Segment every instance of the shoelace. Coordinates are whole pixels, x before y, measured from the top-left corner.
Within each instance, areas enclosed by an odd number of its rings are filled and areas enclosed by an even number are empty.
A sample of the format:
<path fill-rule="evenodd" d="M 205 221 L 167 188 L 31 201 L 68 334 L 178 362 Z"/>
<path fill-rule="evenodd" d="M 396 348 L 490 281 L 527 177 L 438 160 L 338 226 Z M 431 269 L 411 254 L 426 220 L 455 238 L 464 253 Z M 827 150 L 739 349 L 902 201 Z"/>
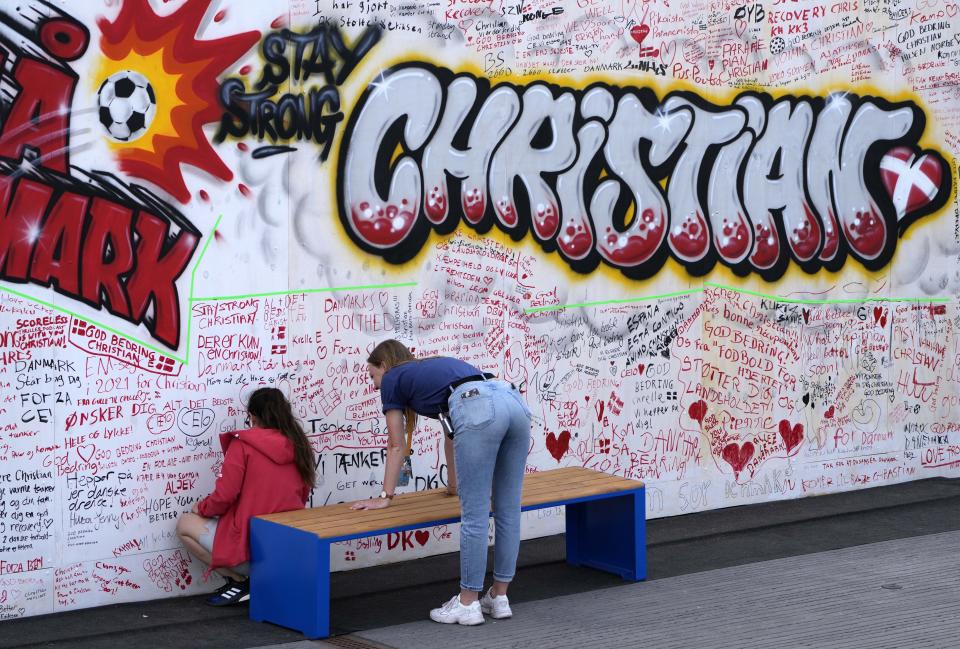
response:
<path fill-rule="evenodd" d="M 458 596 L 454 596 L 453 598 L 446 603 L 443 607 L 444 610 L 449 611 L 454 609 L 458 603 Z"/>

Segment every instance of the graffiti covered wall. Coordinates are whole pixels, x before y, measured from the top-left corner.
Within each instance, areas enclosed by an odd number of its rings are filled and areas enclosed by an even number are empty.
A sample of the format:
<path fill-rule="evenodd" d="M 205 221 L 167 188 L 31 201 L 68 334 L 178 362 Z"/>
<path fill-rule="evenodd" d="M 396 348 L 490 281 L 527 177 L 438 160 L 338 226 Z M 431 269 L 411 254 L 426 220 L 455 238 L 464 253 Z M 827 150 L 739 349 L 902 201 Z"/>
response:
<path fill-rule="evenodd" d="M 380 491 L 385 437 L 378 396 L 365 374 L 365 354 L 378 340 L 396 336 L 423 354 L 454 354 L 519 385 L 536 417 L 528 471 L 578 465 L 647 481 L 651 517 L 960 474 L 960 228 L 955 161 L 960 152 L 959 5 L 945 0 L 744 1 L 740 0 L 277 0 L 249 3 L 196 0 L 28 1 L 0 7 L 0 619 L 212 589 L 174 536 L 175 519 L 211 489 L 222 458 L 216 435 L 243 426 L 245 396 L 262 384 L 286 391 L 319 456 L 313 506 L 362 498 Z M 332 565 L 344 570 L 457 549 L 455 525 L 337 545 Z M 447 480 L 439 427 L 421 420 L 413 447 L 414 489 L 440 488 Z M 562 531 L 560 510 L 525 514 L 527 537 Z"/>

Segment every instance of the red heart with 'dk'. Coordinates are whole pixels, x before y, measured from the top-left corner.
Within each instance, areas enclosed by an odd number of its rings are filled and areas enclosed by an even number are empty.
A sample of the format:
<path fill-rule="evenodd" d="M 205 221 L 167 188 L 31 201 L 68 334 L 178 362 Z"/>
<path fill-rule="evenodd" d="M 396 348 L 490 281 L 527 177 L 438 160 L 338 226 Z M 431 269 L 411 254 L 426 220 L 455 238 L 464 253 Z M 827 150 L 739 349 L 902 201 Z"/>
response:
<path fill-rule="evenodd" d="M 546 446 L 551 455 L 559 462 L 563 456 L 569 449 L 569 445 L 571 437 L 569 431 L 562 431 L 558 438 L 553 432 L 549 433 L 546 439 Z"/>
<path fill-rule="evenodd" d="M 752 442 L 747 441 L 740 445 L 736 443 L 731 443 L 724 447 L 722 451 L 722 458 L 729 463 L 733 470 L 736 478 L 740 472 L 754 455 L 755 448 Z"/>
<path fill-rule="evenodd" d="M 784 441 L 788 455 L 802 441 L 803 435 L 803 426 L 800 422 L 792 426 L 788 420 L 784 419 L 779 422 L 779 432 Z"/>
<path fill-rule="evenodd" d="M 414 533 L 415 540 L 423 547 L 429 539 L 430 535 L 428 531 L 423 530 L 419 530 Z"/>
<path fill-rule="evenodd" d="M 630 30 L 630 35 L 637 43 L 642 45 L 643 41 L 650 32 L 650 27 L 645 24 L 639 24 L 633 26 Z"/>

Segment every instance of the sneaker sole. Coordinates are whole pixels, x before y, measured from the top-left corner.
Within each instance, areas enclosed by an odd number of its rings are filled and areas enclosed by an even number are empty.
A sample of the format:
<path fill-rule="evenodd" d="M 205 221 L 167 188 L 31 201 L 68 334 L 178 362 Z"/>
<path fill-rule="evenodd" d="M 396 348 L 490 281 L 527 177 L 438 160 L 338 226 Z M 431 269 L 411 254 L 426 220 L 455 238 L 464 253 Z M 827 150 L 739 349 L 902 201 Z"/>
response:
<path fill-rule="evenodd" d="M 473 621 L 459 620 L 449 620 L 437 619 L 431 612 L 430 618 L 432 621 L 443 624 L 458 624 L 466 626 L 474 626 L 483 624 L 484 620 L 482 616 L 477 620 Z"/>
<path fill-rule="evenodd" d="M 485 615 L 489 615 L 492 619 L 508 619 L 512 617 L 512 611 L 506 614 L 494 614 L 492 608 L 493 607 L 482 607 L 482 611 Z"/>
<path fill-rule="evenodd" d="M 225 602 L 215 599 L 212 601 L 208 599 L 206 602 L 207 605 L 216 607 L 231 606 L 239 604 L 245 602 L 249 601 L 251 595 L 247 594 L 234 601 L 229 602 Z"/>

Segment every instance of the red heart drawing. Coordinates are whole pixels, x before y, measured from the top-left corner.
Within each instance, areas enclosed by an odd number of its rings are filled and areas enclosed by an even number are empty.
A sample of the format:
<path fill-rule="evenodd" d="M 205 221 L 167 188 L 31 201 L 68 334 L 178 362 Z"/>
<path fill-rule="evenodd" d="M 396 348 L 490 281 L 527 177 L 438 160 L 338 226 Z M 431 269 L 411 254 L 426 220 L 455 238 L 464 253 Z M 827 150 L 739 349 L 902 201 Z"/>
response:
<path fill-rule="evenodd" d="M 784 441 L 788 456 L 795 447 L 799 445 L 803 437 L 803 426 L 800 422 L 792 426 L 788 420 L 784 419 L 779 422 L 779 432 Z"/>
<path fill-rule="evenodd" d="M 946 12 L 948 17 L 952 17 L 956 15 L 960 9 L 957 3 L 946 4 Z"/>
<path fill-rule="evenodd" d="M 675 41 L 671 41 L 670 43 L 662 42 L 659 51 L 659 55 L 661 62 L 667 65 L 672 65 L 675 59 L 677 46 Z"/>
<path fill-rule="evenodd" d="M 748 23 L 744 20 L 738 19 L 734 23 L 735 27 L 735 31 L 738 37 L 742 39 L 743 34 L 745 31 Z"/>
<path fill-rule="evenodd" d="M 425 530 L 419 530 L 415 532 L 414 536 L 417 542 L 423 547 L 430 538 L 430 533 Z"/>
<path fill-rule="evenodd" d="M 547 448 L 551 455 L 559 462 L 563 456 L 569 449 L 569 445 L 571 436 L 569 431 L 562 431 L 559 438 L 552 432 L 547 435 L 546 442 Z"/>
<path fill-rule="evenodd" d="M 642 45 L 643 41 L 650 32 L 650 27 L 645 24 L 639 24 L 633 26 L 630 30 L 630 35 L 637 43 Z"/>
<path fill-rule="evenodd" d="M 803 310 L 802 308 L 802 313 L 805 324 L 809 324 L 809 322 L 810 310 L 805 308 Z"/>
<path fill-rule="evenodd" d="M 723 459 L 729 463 L 733 470 L 736 478 L 738 478 L 740 472 L 746 465 L 753 456 L 755 450 L 753 443 L 748 441 L 740 445 L 735 443 L 731 443 L 724 447 L 722 454 Z"/>
<path fill-rule="evenodd" d="M 873 310 L 873 314 L 875 321 L 875 323 L 879 323 L 881 317 L 883 313 L 883 311 L 882 307 L 875 307 Z"/>
<path fill-rule="evenodd" d="M 85 463 L 89 464 L 94 455 L 96 451 L 96 447 L 95 444 L 81 444 L 76 447 L 77 453 L 78 455 Z"/>
<path fill-rule="evenodd" d="M 832 419 L 834 417 L 835 411 L 835 406 L 831 405 L 829 409 L 824 413 L 824 417 L 828 419 Z"/>
<path fill-rule="evenodd" d="M 880 323 L 879 323 L 881 328 L 885 327 L 887 322 L 887 313 L 886 310 L 882 316 L 881 315 Z"/>
<path fill-rule="evenodd" d="M 936 198 L 944 188 L 942 184 L 944 176 L 944 163 L 936 153 L 930 152 L 923 153 L 906 146 L 899 146 L 893 148 L 884 155 L 880 164 L 880 174 L 884 185 L 891 198 L 899 221 L 912 212 L 922 209 Z"/>
<path fill-rule="evenodd" d="M 707 403 L 701 399 L 689 405 L 688 413 L 691 418 L 702 424 L 707 410 Z"/>
<path fill-rule="evenodd" d="M 643 374 L 645 370 L 645 364 L 640 363 L 638 366 L 639 375 L 643 375 Z"/>

